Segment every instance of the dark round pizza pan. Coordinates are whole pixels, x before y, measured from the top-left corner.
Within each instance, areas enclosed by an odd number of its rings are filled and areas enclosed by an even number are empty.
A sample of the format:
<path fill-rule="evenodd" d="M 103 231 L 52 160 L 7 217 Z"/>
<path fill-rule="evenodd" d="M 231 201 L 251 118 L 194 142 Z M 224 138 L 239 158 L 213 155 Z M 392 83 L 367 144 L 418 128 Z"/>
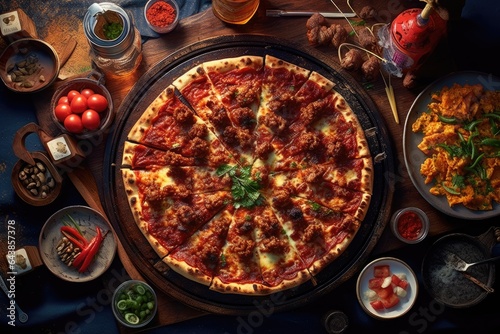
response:
<path fill-rule="evenodd" d="M 375 105 L 357 81 L 334 63 L 326 60 L 324 56 L 314 50 L 306 50 L 290 42 L 270 36 L 256 35 L 228 35 L 201 41 L 178 51 L 161 61 L 140 78 L 126 97 L 117 113 L 119 117 L 111 134 L 108 139 L 103 167 L 105 189 L 103 195 L 105 209 L 128 255 L 135 266 L 157 289 L 193 307 L 209 312 L 223 314 L 247 314 L 261 305 L 270 305 L 277 312 L 302 306 L 334 290 L 361 269 L 384 229 L 390 213 L 394 184 L 393 155 L 388 133 Z M 124 142 L 131 127 L 154 99 L 181 74 L 204 61 L 244 55 L 271 55 L 320 73 L 336 83 L 335 89 L 344 97 L 356 114 L 365 132 L 374 161 L 374 170 L 375 174 L 372 199 L 365 219 L 355 237 L 344 253 L 316 276 L 314 283 L 309 281 L 297 287 L 266 296 L 250 296 L 218 293 L 210 290 L 205 286 L 187 279 L 171 270 L 160 259 L 136 226 L 128 205 L 121 178 L 120 169 Z"/>
<path fill-rule="evenodd" d="M 445 254 L 450 252 L 457 255 L 466 262 L 471 263 L 483 260 L 491 257 L 493 247 L 496 243 L 495 231 L 497 228 L 492 227 L 478 237 L 463 233 L 454 233 L 443 236 L 434 242 L 428 250 L 423 260 L 421 269 L 424 286 L 433 298 L 447 306 L 454 308 L 467 308 L 475 305 L 485 299 L 489 292 L 479 286 L 466 277 L 463 273 L 457 271 L 445 261 Z M 474 266 L 467 270 L 467 274 L 491 288 L 495 281 L 495 267 L 493 263 Z"/>

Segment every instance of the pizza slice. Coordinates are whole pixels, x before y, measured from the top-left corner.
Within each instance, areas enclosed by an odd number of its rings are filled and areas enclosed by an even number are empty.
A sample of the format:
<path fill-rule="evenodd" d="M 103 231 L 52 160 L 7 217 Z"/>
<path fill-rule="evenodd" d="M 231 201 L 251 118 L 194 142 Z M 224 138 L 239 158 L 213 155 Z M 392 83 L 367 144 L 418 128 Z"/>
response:
<path fill-rule="evenodd" d="M 238 208 L 233 215 L 233 221 L 229 228 L 226 238 L 226 243 L 223 248 L 220 257 L 220 266 L 213 279 L 210 289 L 220 292 L 225 293 L 256 295 L 266 295 L 270 293 L 270 288 L 264 280 L 262 276 L 257 245 L 255 238 L 254 228 L 256 223 L 251 216 L 252 211 L 245 208 Z"/>
<path fill-rule="evenodd" d="M 227 205 L 231 200 L 231 193 L 227 190 L 194 194 L 183 185 L 162 187 L 152 178 L 139 178 L 136 170 L 122 169 L 123 185 L 134 220 L 143 234 L 157 254 L 162 258 L 175 248 L 181 244 L 201 226 Z"/>
<path fill-rule="evenodd" d="M 270 144 L 274 153 L 268 161 L 268 164 L 275 164 L 278 169 L 283 164 L 285 157 L 288 164 L 292 161 L 299 162 L 307 160 L 312 164 L 319 163 L 324 155 L 323 151 L 324 149 L 318 139 L 318 135 L 308 129 L 305 125 L 305 121 L 311 119 L 316 120 L 333 109 L 331 98 L 333 88 L 335 84 L 327 78 L 316 72 L 311 72 L 307 79 L 297 91 L 294 95 L 287 99 L 287 103 L 277 108 L 270 109 L 267 117 L 262 118 L 264 126 L 277 122 L 283 130 L 276 133 L 271 140 Z M 306 150 L 311 153 L 309 157 L 306 156 Z M 298 158 L 290 154 L 299 154 Z M 295 152 L 283 152 L 283 150 L 293 151 Z M 271 119 L 272 123 L 268 123 Z"/>
<path fill-rule="evenodd" d="M 342 97 L 332 90 L 327 96 L 317 100 L 303 108 L 299 117 L 290 127 L 290 132 L 297 134 L 278 150 L 275 155 L 275 171 L 310 167 L 318 164 L 329 163 L 338 163 L 364 157 L 370 157 L 370 152 L 366 138 L 358 119 Z"/>
<path fill-rule="evenodd" d="M 254 220 L 255 233 L 255 237 L 262 276 L 265 282 L 270 286 L 271 290 L 281 291 L 301 284 L 312 278 L 305 263 L 302 260 L 279 220 L 270 206 L 265 205 L 252 208 L 248 215 L 248 219 Z"/>
<path fill-rule="evenodd" d="M 122 167 L 134 169 L 148 169 L 157 168 L 161 166 L 199 166 L 216 167 L 222 164 L 236 164 L 236 160 L 233 159 L 231 155 L 210 130 L 205 138 L 197 137 L 193 142 L 188 142 L 186 146 L 170 150 L 163 150 L 141 144 L 125 141 L 122 159 Z"/>
<path fill-rule="evenodd" d="M 373 188 L 373 163 L 371 157 L 362 157 L 360 158 L 348 159 L 337 162 L 330 162 L 318 164 L 306 165 L 292 164 L 289 169 L 279 172 L 275 170 L 273 175 L 278 175 L 278 180 L 274 181 L 276 185 L 281 177 L 284 180 L 295 180 L 294 183 L 298 188 L 301 183 L 312 184 L 321 184 L 326 182 L 339 187 L 361 192 L 365 192 L 371 195 Z"/>
<path fill-rule="evenodd" d="M 207 75 L 212 83 L 213 87 L 222 103 L 225 107 L 234 126 L 243 128 L 254 129 L 256 125 L 256 112 L 260 105 L 261 87 L 263 72 L 263 57 L 259 56 L 245 55 L 240 57 L 220 59 L 203 63 L 203 67 Z"/>
<path fill-rule="evenodd" d="M 222 259 L 221 255 L 222 249 L 225 245 L 227 236 L 232 219 L 232 215 L 234 210 L 233 206 L 228 206 L 227 208 L 219 212 L 208 222 L 202 226 L 182 244 L 170 252 L 163 260 L 166 263 L 175 271 L 184 276 L 199 283 L 209 286 L 212 280 L 221 264 Z"/>
<path fill-rule="evenodd" d="M 132 180 L 137 183 L 138 182 L 145 187 L 154 188 L 166 196 L 180 196 L 177 194 L 185 193 L 194 194 L 218 191 L 221 190 L 231 190 L 232 182 L 231 178 L 227 175 L 223 175 L 219 176 L 216 169 L 204 166 L 163 166 L 152 169 L 143 169 L 133 170 L 128 173 L 129 182 Z"/>
<path fill-rule="evenodd" d="M 205 123 L 186 105 L 176 96 L 174 87 L 171 85 L 152 102 L 131 129 L 127 137 L 128 141 L 139 143 L 165 150 L 192 150 L 191 146 L 195 146 L 195 138 L 205 138 L 207 134 L 207 129 Z M 184 153 L 185 157 L 190 154 Z"/>
<path fill-rule="evenodd" d="M 154 169 L 160 166 L 191 166 L 196 165 L 196 161 L 194 157 L 186 157 L 172 150 L 167 150 L 167 151 L 154 148 L 141 144 L 133 143 L 125 140 L 122 158 L 122 168 L 141 169 Z"/>
<path fill-rule="evenodd" d="M 205 122 L 221 141 L 225 147 L 229 150 L 236 160 L 241 161 L 242 164 L 247 165 L 252 163 L 252 157 L 251 150 L 253 142 L 253 136 L 251 131 L 247 128 L 234 126 L 230 118 L 227 110 L 219 98 L 215 90 L 202 65 L 199 65 L 186 72 L 175 80 L 173 84 L 192 107 L 200 118 Z"/>
<path fill-rule="evenodd" d="M 298 170 L 292 171 L 274 173 L 270 179 L 271 185 L 268 191 L 264 195 L 268 198 L 272 199 L 273 203 L 293 196 L 307 199 L 320 204 L 336 212 L 347 214 L 361 221 L 363 220 L 368 210 L 371 198 L 371 192 L 351 189 L 340 186 L 323 178 L 320 173 L 318 178 L 313 175 L 309 178 L 309 175 Z"/>
<path fill-rule="evenodd" d="M 298 108 L 294 100 L 296 94 L 309 77 L 310 71 L 302 67 L 270 55 L 266 55 L 265 59 L 264 74 L 262 79 L 260 104 L 256 114 L 257 123 L 256 127 L 255 150 L 255 157 L 264 161 L 268 160 L 272 161 L 274 151 L 276 147 L 272 145 L 272 139 L 276 137 L 283 138 L 282 142 L 286 142 L 292 134 L 288 129 L 289 125 L 297 118 Z"/>
<path fill-rule="evenodd" d="M 309 271 L 313 276 L 319 272 L 336 258 L 342 254 L 354 237 L 360 226 L 360 222 L 356 219 L 348 215 L 334 211 L 308 199 L 297 197 L 291 197 L 275 202 L 273 208 L 277 216 L 280 220 L 286 233 L 289 237 Z"/>
<path fill-rule="evenodd" d="M 322 134 L 322 144 L 326 149 L 327 159 L 330 161 L 339 161 L 347 159 L 352 159 L 370 156 L 370 149 L 362 126 L 352 109 L 341 95 L 337 92 L 333 91 L 331 96 L 334 107 L 334 111 L 323 115 L 320 120 L 311 123 L 310 126 Z"/>

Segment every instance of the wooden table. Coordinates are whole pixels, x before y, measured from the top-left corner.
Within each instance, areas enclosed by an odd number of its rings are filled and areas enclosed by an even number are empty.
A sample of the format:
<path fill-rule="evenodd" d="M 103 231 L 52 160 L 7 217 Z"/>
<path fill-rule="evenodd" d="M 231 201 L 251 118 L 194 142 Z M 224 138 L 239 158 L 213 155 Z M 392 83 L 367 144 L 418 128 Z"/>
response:
<path fill-rule="evenodd" d="M 214 36 L 241 34 L 258 34 L 275 36 L 310 48 L 306 35 L 306 17 L 284 17 L 280 18 L 266 17 L 265 9 L 285 9 L 307 10 L 311 7 L 310 3 L 302 1 L 262 0 L 258 12 L 247 25 L 237 26 L 225 24 L 215 17 L 211 9 L 182 20 L 174 31 L 157 39 L 148 40 L 143 45 L 143 60 L 141 65 L 133 75 L 118 78 L 106 77 L 106 85 L 113 97 L 116 111 L 139 77 L 164 58 L 179 49 Z M 383 81 L 379 78 L 367 92 L 377 106 L 381 116 L 386 125 L 392 141 L 396 161 L 394 198 L 391 212 L 403 207 L 412 206 L 419 207 L 427 213 L 431 222 L 430 235 L 435 236 L 465 226 L 468 222 L 442 214 L 418 194 L 409 177 L 404 165 L 402 143 L 403 125 L 407 112 L 418 94 L 419 89 L 412 91 L 403 87 L 401 79 L 393 78 L 392 83 L 397 101 L 400 123 L 396 124 L 388 102 Z M 359 11 L 366 3 L 374 6 L 380 13 L 384 13 L 387 21 L 392 20 L 404 7 L 389 8 L 387 3 L 381 0 L 373 1 L 362 0 L 355 2 L 354 10 Z M 88 158 L 87 164 L 99 185 L 102 180 L 102 160 L 104 145 L 100 145 Z M 402 246 L 392 235 L 387 228 L 373 252 L 380 253 Z M 160 324 L 171 323 L 199 315 L 200 312 L 187 309 L 176 314 L 160 315 Z M 38 113 L 39 123 L 49 132 L 55 135 L 55 129 L 50 123 L 46 105 L 41 104 Z M 313 47 L 333 63 L 339 63 L 336 50 L 331 47 Z M 337 11 L 329 0 L 315 1 L 314 8 L 319 11 Z M 141 276 L 130 264 L 122 250 L 120 257 L 132 277 Z M 342 19 L 328 19 L 331 23 L 348 24 Z M 486 227 L 493 224 L 493 219 L 478 222 Z M 338 3 L 342 10 L 350 11 L 346 4 Z M 163 303 L 176 304 L 166 297 Z M 93 204 L 99 207 L 99 202 Z"/>

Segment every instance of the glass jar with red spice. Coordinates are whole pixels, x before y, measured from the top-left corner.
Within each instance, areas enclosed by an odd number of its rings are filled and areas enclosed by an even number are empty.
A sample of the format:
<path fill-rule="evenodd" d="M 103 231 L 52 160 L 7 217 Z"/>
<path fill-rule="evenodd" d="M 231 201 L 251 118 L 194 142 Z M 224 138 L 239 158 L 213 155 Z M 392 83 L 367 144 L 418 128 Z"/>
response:
<path fill-rule="evenodd" d="M 179 8 L 177 2 L 174 0 L 149 0 L 144 8 L 144 16 L 149 27 L 154 31 L 161 34 L 170 32 L 175 28 L 179 20 Z"/>
<path fill-rule="evenodd" d="M 400 240 L 406 243 L 413 244 L 420 242 L 427 236 L 429 229 L 430 222 L 426 214 L 421 209 L 413 207 L 409 207 L 396 211 L 391 218 L 391 229 L 394 235 Z"/>

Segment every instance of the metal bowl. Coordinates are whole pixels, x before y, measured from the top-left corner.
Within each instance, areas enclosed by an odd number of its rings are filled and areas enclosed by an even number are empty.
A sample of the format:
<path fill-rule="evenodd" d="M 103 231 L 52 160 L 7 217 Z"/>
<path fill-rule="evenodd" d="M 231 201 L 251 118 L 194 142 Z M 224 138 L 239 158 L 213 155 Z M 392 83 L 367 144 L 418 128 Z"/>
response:
<path fill-rule="evenodd" d="M 443 236 L 433 243 L 426 254 L 422 263 L 422 272 L 423 282 L 426 289 L 432 297 L 447 306 L 454 308 L 466 308 L 480 303 L 489 293 L 471 281 L 462 273 L 455 270 L 445 262 L 445 253 L 448 252 L 454 253 L 467 262 L 471 263 L 485 259 L 491 256 L 493 233 L 491 229 L 485 233 L 477 237 L 462 233 L 454 233 Z M 480 281 L 489 287 L 493 286 L 495 279 L 495 269 L 494 264 L 488 263 L 472 267 L 468 270 L 468 274 Z"/>
<path fill-rule="evenodd" d="M 60 61 L 57 53 L 51 45 L 39 39 L 25 38 L 12 42 L 3 52 L 0 57 L 0 77 L 6 87 L 15 92 L 30 93 L 41 91 L 51 85 L 56 79 L 58 75 L 60 66 Z"/>
<path fill-rule="evenodd" d="M 175 0 L 149 0 L 146 4 L 144 8 L 144 16 L 147 23 L 150 28 L 154 31 L 160 34 L 167 33 L 171 31 L 177 26 L 179 19 L 179 6 Z M 165 26 L 159 26 L 152 23 L 148 19 L 147 12 L 149 8 L 159 2 L 163 2 L 169 5 L 174 8 L 175 17 L 174 21 L 170 24 Z"/>

